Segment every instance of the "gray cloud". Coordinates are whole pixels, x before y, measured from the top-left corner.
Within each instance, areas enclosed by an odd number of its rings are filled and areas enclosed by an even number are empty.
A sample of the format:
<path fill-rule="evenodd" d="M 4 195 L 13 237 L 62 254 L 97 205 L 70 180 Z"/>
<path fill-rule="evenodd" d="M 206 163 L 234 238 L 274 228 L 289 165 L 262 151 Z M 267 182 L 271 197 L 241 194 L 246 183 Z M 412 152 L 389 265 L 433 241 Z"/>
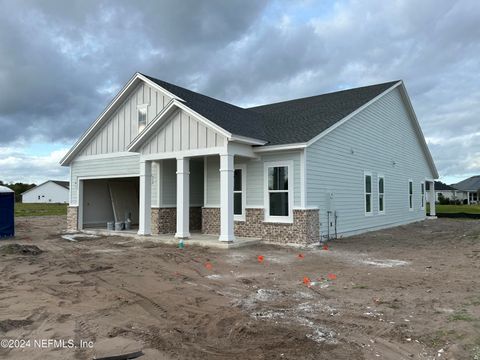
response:
<path fill-rule="evenodd" d="M 259 1 L 72 1 L 0 1 L 0 105 L 0 146 L 30 139 L 71 143 L 92 122 L 115 93 L 135 71 L 140 71 L 240 105 L 250 105 L 321 93 L 342 88 L 398 79 L 404 79 L 441 175 L 453 177 L 480 172 L 480 141 L 480 123 L 475 110 L 480 106 L 480 28 L 477 24 L 480 16 L 480 4 L 476 1 L 414 1 L 386 2 L 381 0 L 347 1 L 332 4 L 314 1 L 290 2 L 280 0 L 268 3 Z"/>

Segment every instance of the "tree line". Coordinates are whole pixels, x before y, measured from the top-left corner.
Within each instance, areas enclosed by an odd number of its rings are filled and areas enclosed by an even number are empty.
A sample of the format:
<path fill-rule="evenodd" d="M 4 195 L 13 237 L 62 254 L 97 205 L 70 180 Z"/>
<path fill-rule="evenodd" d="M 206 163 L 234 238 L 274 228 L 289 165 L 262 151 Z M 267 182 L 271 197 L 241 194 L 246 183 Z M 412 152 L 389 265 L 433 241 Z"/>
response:
<path fill-rule="evenodd" d="M 21 194 L 26 191 L 36 186 L 36 184 L 27 184 L 18 182 L 16 183 L 4 183 L 4 182 L 0 180 L 0 186 L 4 186 L 9 188 L 13 190 L 15 194 L 15 201 L 17 202 L 21 202 Z"/>

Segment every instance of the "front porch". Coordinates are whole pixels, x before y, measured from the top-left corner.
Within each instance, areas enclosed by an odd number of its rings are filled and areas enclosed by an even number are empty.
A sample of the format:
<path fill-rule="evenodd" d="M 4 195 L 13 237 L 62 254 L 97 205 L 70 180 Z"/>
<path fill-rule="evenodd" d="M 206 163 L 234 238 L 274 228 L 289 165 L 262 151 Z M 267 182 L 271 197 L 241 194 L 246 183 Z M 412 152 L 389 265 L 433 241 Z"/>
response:
<path fill-rule="evenodd" d="M 244 247 L 254 245 L 260 243 L 261 239 L 257 238 L 243 237 L 236 237 L 234 241 L 230 242 L 218 241 L 218 235 L 203 234 L 199 232 L 191 232 L 189 239 L 183 239 L 184 244 L 186 247 L 191 246 L 197 246 L 213 248 L 226 249 Z M 159 234 L 146 237 L 138 234 L 136 230 L 124 230 L 120 231 L 108 230 L 104 228 L 90 228 L 82 230 L 83 233 L 102 236 L 118 236 L 132 238 L 142 241 L 149 241 L 172 245 L 178 245 L 179 239 L 172 234 Z"/>
<path fill-rule="evenodd" d="M 183 239 L 189 242 L 193 239 L 192 233 L 196 233 L 194 241 L 208 241 L 216 236 L 216 241 L 231 243 L 236 240 L 235 233 L 235 217 L 234 212 L 240 209 L 244 216 L 245 210 L 245 196 L 235 197 L 238 193 L 238 189 L 234 189 L 234 175 L 238 166 L 249 158 L 255 157 L 250 146 L 241 146 L 237 145 L 201 151 L 177 153 L 175 158 L 164 153 L 150 154 L 140 157 L 139 222 L 138 235 L 161 236 L 164 241 L 168 239 Z M 218 209 L 218 227 L 212 232 L 212 227 L 206 224 L 210 208 Z M 239 185 L 244 188 L 245 184 Z"/>

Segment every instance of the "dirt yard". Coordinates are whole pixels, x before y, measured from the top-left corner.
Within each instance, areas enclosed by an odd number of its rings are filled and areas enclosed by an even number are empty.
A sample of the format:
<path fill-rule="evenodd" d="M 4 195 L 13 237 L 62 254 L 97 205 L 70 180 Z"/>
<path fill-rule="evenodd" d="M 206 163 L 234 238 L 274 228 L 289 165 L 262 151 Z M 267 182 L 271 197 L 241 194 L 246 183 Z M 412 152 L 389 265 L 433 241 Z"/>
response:
<path fill-rule="evenodd" d="M 283 248 L 267 245 L 231 250 L 210 250 L 186 245 L 185 249 L 122 237 L 105 237 L 74 242 L 62 239 L 60 234 L 65 225 L 64 217 L 19 217 L 16 240 L 1 241 L 0 245 L 12 244 L 35 245 L 43 252 L 9 246 L 0 250 L 0 339 L 12 339 L 9 345 L 22 346 L 15 340 L 31 341 L 20 348 L 0 348 L 0 358 L 25 359 L 85 359 L 141 350 L 146 354 L 139 359 L 480 359 L 480 221 L 439 219 L 330 242 L 328 250 Z M 68 345 L 41 343 L 49 339 L 62 340 Z M 78 347 L 70 349 L 69 340 Z"/>

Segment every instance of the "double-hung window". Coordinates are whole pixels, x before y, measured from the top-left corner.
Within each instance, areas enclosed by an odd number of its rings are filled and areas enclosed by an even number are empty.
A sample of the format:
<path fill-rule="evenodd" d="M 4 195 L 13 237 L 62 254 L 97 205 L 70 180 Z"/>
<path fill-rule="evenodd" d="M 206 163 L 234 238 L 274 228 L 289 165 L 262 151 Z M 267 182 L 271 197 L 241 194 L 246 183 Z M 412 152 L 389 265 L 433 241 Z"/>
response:
<path fill-rule="evenodd" d="M 378 175 L 378 210 L 379 214 L 384 214 L 385 212 L 385 179 L 383 175 Z"/>
<path fill-rule="evenodd" d="M 425 183 L 423 182 L 419 185 L 421 185 L 421 208 L 422 210 L 425 209 Z"/>
<path fill-rule="evenodd" d="M 411 180 L 409 180 L 408 185 L 408 191 L 409 197 L 408 195 L 409 206 L 409 210 L 412 211 L 413 209 L 413 181 Z"/>
<path fill-rule="evenodd" d="M 365 207 L 364 205 L 366 215 L 371 215 L 372 213 L 372 174 L 370 173 L 365 172 L 364 175 L 364 197 Z"/>
<path fill-rule="evenodd" d="M 238 221 L 244 221 L 245 219 L 246 186 L 246 169 L 245 165 L 236 165 L 234 171 L 234 219 Z"/>
<path fill-rule="evenodd" d="M 266 163 L 265 169 L 266 183 L 265 203 L 266 211 L 266 221 L 281 222 L 292 222 L 293 214 L 292 208 L 293 204 L 293 162 L 286 162 L 284 163 Z"/>
<path fill-rule="evenodd" d="M 145 104 L 141 105 L 138 105 L 137 108 L 137 115 L 138 133 L 139 133 L 146 127 L 147 121 L 147 105 Z"/>

